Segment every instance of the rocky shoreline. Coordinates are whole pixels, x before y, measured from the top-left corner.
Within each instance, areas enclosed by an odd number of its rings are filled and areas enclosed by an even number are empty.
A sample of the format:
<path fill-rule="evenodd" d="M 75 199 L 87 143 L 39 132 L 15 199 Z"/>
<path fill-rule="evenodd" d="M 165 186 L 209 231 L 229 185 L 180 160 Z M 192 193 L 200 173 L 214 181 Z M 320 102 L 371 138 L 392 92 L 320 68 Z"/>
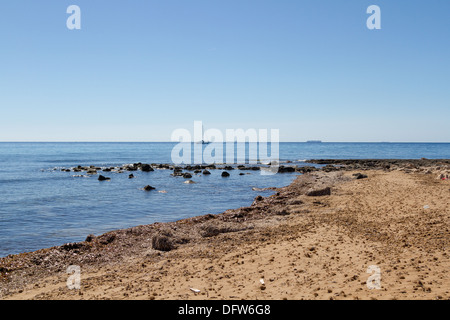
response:
<path fill-rule="evenodd" d="M 332 195 L 337 186 L 350 181 L 371 178 L 367 171 L 388 173 L 393 171 L 409 174 L 433 175 L 433 179 L 441 179 L 450 173 L 450 160 L 436 160 L 422 159 L 418 160 L 310 160 L 309 163 L 323 165 L 319 168 L 314 166 L 281 166 L 281 172 L 296 172 L 303 173 L 289 186 L 276 189 L 274 195 L 267 197 L 257 196 L 251 206 L 229 210 L 217 215 L 208 215 L 190 218 L 168 223 L 158 223 L 121 230 L 115 230 L 99 236 L 88 235 L 84 242 L 70 243 L 55 247 L 0 258 L 0 298 L 22 293 L 32 285 L 40 286 L 43 279 L 59 274 L 64 275 L 68 266 L 79 265 L 85 270 L 95 270 L 107 266 L 111 267 L 120 266 L 127 261 L 143 257 L 147 263 L 156 263 L 167 258 L 167 254 L 181 249 L 208 245 L 215 242 L 220 236 L 251 235 L 264 230 L 269 225 L 290 219 L 294 215 L 309 214 L 311 203 L 306 203 L 303 197 L 318 199 Z M 170 169 L 164 165 L 148 165 L 139 164 L 126 171 L 142 170 L 151 171 L 155 167 Z M 210 166 L 206 168 L 192 166 L 182 170 L 215 170 Z M 315 206 L 321 206 L 321 200 L 311 202 Z M 78 170 L 98 170 L 100 169 L 87 167 Z M 245 168 L 239 170 L 254 170 Z"/>

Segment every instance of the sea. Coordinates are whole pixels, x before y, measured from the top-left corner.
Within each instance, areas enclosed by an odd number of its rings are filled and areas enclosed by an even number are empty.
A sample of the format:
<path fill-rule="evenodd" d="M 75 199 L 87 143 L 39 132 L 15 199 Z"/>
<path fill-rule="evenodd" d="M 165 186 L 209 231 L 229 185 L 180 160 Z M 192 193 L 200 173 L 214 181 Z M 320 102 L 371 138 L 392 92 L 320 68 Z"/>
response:
<path fill-rule="evenodd" d="M 251 205 L 256 196 L 273 194 L 271 190 L 260 190 L 265 188 L 288 186 L 299 173 L 280 173 L 273 175 L 261 175 L 259 171 L 249 171 L 231 170 L 229 178 L 221 178 L 221 170 L 211 170 L 211 175 L 192 174 L 193 184 L 185 184 L 186 178 L 171 176 L 172 170 L 156 170 L 152 172 L 134 171 L 134 179 L 128 179 L 129 172 L 120 173 L 112 172 L 98 172 L 112 179 L 108 181 L 98 181 L 98 175 L 89 177 L 84 173 L 66 172 L 61 169 L 83 166 L 113 167 L 131 163 L 172 163 L 172 153 L 177 143 L 28 143 L 5 142 L 0 144 L 0 257 L 81 241 L 89 234 L 99 235 L 109 231 L 160 222 L 167 222 L 207 214 L 217 214 L 227 210 Z M 312 165 L 304 162 L 309 159 L 450 159 L 450 143 L 279 143 L 280 165 Z M 248 144 L 244 144 L 240 150 L 246 150 L 244 157 L 238 158 L 237 145 L 234 165 L 248 164 L 252 161 Z M 142 190 L 147 184 L 157 188 L 149 193 Z"/>

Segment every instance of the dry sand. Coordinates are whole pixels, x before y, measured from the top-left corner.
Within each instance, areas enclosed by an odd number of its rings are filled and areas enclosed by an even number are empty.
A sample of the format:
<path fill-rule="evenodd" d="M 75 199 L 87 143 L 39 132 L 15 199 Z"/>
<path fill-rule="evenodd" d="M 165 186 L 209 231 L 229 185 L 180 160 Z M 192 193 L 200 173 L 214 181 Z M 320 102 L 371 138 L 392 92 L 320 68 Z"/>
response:
<path fill-rule="evenodd" d="M 449 254 L 450 180 L 437 180 L 434 174 L 410 173 L 398 170 L 370 170 L 362 172 L 369 178 L 356 180 L 353 171 L 316 172 L 299 176 L 291 186 L 280 189 L 276 195 L 266 198 L 257 198 L 251 207 L 228 211 L 220 215 L 192 218 L 172 223 L 138 227 L 126 230 L 119 230 L 83 243 L 47 249 L 38 252 L 0 259 L 0 267 L 3 272 L 0 281 L 2 299 L 269 299 L 400 299 L 450 299 Z M 66 284 L 68 276 L 66 269 L 71 263 L 81 266 L 81 288 L 69 290 Z M 381 288 L 369 290 L 367 280 L 375 274 L 366 272 L 373 265 L 379 267 Z M 307 191 L 331 187 L 331 195 L 319 196 L 306 196 Z M 191 288 L 199 289 L 199 293 L 192 292 Z M 154 247 L 171 251 L 155 250 Z"/>

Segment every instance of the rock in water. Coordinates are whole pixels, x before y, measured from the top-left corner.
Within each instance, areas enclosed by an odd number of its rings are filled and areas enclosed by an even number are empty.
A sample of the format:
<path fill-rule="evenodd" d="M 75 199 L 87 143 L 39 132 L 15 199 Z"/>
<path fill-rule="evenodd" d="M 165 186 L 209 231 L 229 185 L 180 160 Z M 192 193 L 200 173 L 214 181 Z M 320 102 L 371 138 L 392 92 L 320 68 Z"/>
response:
<path fill-rule="evenodd" d="M 150 191 L 155 189 L 157 189 L 149 185 L 145 186 L 144 189 L 146 191 Z"/>
<path fill-rule="evenodd" d="M 102 175 L 101 174 L 98 178 L 99 182 L 100 181 L 112 180 L 108 177 L 105 177 Z"/>
<path fill-rule="evenodd" d="M 131 179 L 135 177 L 133 176 L 135 175 L 131 174 L 129 175 L 129 179 Z"/>
<path fill-rule="evenodd" d="M 205 169 L 203 172 L 203 175 L 210 175 L 211 174 L 210 171 L 209 171 Z"/>
<path fill-rule="evenodd" d="M 222 172 L 221 176 L 224 177 L 228 177 L 231 175 L 227 172 L 225 171 L 223 172 Z"/>
<path fill-rule="evenodd" d="M 150 172 L 155 170 L 148 164 L 144 164 L 141 166 L 141 170 L 144 172 Z"/>

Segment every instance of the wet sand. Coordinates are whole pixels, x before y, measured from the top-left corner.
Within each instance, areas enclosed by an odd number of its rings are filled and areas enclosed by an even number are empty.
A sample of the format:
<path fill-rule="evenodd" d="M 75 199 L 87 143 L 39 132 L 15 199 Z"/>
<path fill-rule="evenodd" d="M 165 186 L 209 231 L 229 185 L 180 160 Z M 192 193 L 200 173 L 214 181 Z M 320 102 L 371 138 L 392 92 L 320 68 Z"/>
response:
<path fill-rule="evenodd" d="M 80 242 L 0 259 L 0 299 L 196 299 L 266 299 L 270 300 L 329 299 L 450 299 L 449 256 L 450 180 L 438 179 L 450 166 L 437 163 L 412 163 L 368 165 L 358 162 L 307 173 L 298 177 L 290 186 L 278 189 L 276 194 L 270 197 L 257 197 L 251 207 L 229 210 L 221 214 L 191 218 L 171 223 L 156 224 L 115 231 Z M 67 268 L 70 264 L 81 267 L 81 288 L 70 290 L 67 286 Z M 379 269 L 380 288 L 369 289 L 367 281 L 378 275 L 367 271 L 372 265 Z"/>

